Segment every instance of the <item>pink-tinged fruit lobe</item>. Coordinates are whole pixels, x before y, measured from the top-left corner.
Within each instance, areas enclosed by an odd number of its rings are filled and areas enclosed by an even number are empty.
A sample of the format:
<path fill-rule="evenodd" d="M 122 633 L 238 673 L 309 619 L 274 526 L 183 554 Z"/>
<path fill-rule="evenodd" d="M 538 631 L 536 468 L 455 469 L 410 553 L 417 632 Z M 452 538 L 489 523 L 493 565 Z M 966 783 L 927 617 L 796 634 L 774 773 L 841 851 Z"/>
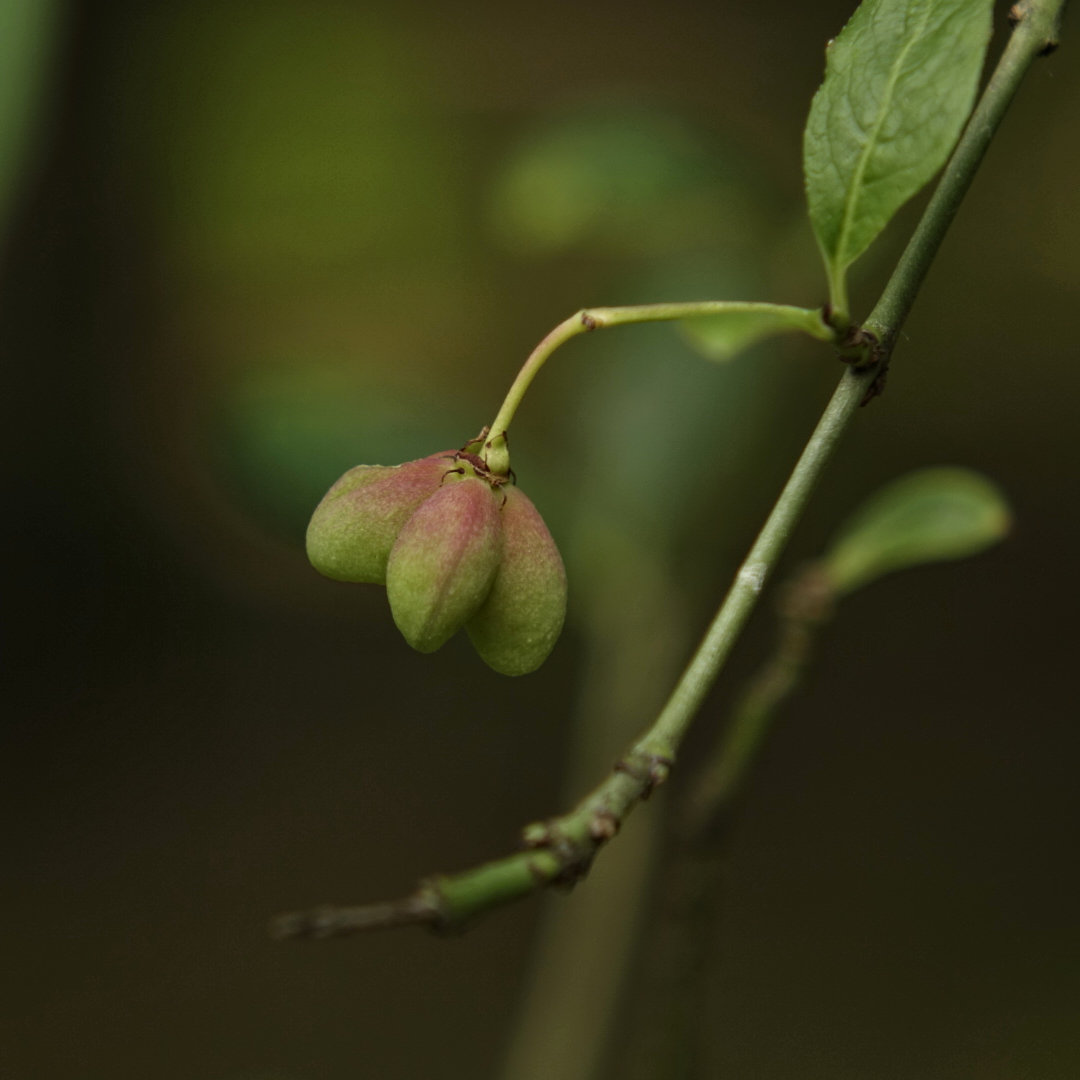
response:
<path fill-rule="evenodd" d="M 561 556 L 541 516 L 527 496 L 517 488 L 507 485 L 502 490 L 507 498 L 501 510 L 504 540 L 502 560 L 489 595 L 478 611 L 466 624 L 468 634 L 479 655 L 494 670 L 507 675 L 522 675 L 536 670 L 549 655 L 562 629 L 567 605 L 567 580 Z"/>
<path fill-rule="evenodd" d="M 454 467 L 453 450 L 396 466 L 357 466 L 345 473 L 329 490 L 316 509 L 309 524 L 306 539 L 307 554 L 313 567 L 325 576 L 341 581 L 385 584 L 388 556 L 399 532 L 421 503 L 437 491 L 448 470 Z"/>
<path fill-rule="evenodd" d="M 421 652 L 433 652 L 441 646 L 478 610 L 490 591 L 504 550 L 500 505 L 503 497 L 482 479 L 449 475 L 440 489 L 423 502 L 401 530 L 390 552 L 386 574 L 388 597 L 395 622 L 410 645 Z"/>

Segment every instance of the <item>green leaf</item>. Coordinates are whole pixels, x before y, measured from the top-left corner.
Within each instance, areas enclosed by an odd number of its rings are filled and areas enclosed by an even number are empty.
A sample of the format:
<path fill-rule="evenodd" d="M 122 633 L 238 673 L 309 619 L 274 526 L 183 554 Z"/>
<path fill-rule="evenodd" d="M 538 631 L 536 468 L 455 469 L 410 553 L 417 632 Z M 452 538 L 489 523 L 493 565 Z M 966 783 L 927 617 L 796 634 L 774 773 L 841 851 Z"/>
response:
<path fill-rule="evenodd" d="M 1009 508 L 1002 493 L 990 480 L 975 471 L 954 467 L 934 467 L 910 473 L 879 490 L 844 524 L 823 559 L 824 569 L 838 594 L 848 593 L 887 573 L 925 563 L 975 555 L 1005 537 L 1011 524 Z"/>
<path fill-rule="evenodd" d="M 727 360 L 761 340 L 784 332 L 804 332 L 820 340 L 829 341 L 833 340 L 833 331 L 824 322 L 820 310 L 765 303 L 731 302 L 723 312 L 681 321 L 680 327 L 695 347 L 708 358 L 719 361 Z"/>
<path fill-rule="evenodd" d="M 804 169 L 811 221 L 827 267 L 832 305 L 847 314 L 845 271 L 868 247 L 903 203 L 917 193 L 945 162 L 972 107 L 992 26 L 992 0 L 864 0 L 837 38 L 827 48 L 826 76 L 812 102 L 804 140 Z"/>

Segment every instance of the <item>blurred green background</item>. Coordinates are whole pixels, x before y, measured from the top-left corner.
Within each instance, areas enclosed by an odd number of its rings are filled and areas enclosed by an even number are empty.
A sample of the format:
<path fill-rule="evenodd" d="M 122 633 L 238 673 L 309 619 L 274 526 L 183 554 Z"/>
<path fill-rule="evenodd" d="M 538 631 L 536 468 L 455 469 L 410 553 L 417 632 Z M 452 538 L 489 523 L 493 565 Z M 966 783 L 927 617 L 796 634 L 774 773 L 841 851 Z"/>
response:
<path fill-rule="evenodd" d="M 571 625 L 542 672 L 516 681 L 491 674 L 459 639 L 429 658 L 411 653 L 391 626 L 383 591 L 320 580 L 302 555 L 305 519 L 329 483 L 356 462 L 392 463 L 461 444 L 490 419 L 520 361 L 547 330 L 580 306 L 708 297 L 819 304 L 824 288 L 801 199 L 800 134 L 828 40 L 850 14 L 851 0 L 623 6 L 306 2 L 75 3 L 0 0 L 0 182 L 7 585 L 2 797 L 6 834 L 0 1072 L 14 1080 L 322 1080 L 497 1076 L 543 904 L 577 905 L 588 890 L 507 910 L 452 940 L 405 932 L 319 945 L 272 944 L 264 923 L 283 908 L 396 896 L 421 876 L 503 854 L 526 822 L 557 811 L 587 780 L 565 782 L 574 711 L 611 714 L 590 753 L 607 766 L 661 698 L 746 549 L 839 375 L 827 349 L 780 340 L 722 367 L 699 359 L 671 327 L 629 328 L 572 342 L 542 373 L 514 427 L 514 468 L 563 548 L 571 574 Z M 885 396 L 860 414 L 793 545 L 786 568 L 818 553 L 840 517 L 878 485 L 915 466 L 959 463 L 985 471 L 1007 491 L 1017 518 L 1012 538 L 978 559 L 894 576 L 848 601 L 755 775 L 736 833 L 702 1015 L 713 1034 L 707 1075 L 772 1078 L 1070 1078 L 1080 1075 L 1080 923 L 1077 919 L 1076 585 L 1080 266 L 1080 75 L 1069 25 L 1060 51 L 1033 70 L 957 220 L 906 328 Z M 760 611 L 699 720 L 686 769 L 769 644 L 771 614 Z M 856 313 L 868 310 L 914 218 L 912 206 L 855 270 Z"/>

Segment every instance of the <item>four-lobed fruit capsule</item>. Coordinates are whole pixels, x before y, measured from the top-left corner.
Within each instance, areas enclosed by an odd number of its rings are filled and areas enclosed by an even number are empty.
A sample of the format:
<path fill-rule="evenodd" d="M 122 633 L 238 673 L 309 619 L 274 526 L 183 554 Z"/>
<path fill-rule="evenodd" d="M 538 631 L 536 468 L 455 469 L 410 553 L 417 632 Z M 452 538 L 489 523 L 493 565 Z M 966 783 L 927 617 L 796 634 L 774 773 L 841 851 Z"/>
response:
<path fill-rule="evenodd" d="M 552 650 L 562 628 L 566 606 L 566 576 L 557 547 L 530 499 L 504 478 L 491 475 L 476 455 L 449 451 L 397 466 L 358 466 L 340 477 L 317 507 L 306 532 L 309 559 L 319 572 L 337 580 L 386 584 L 393 619 L 410 645 L 423 653 L 437 650 L 464 625 L 477 652 L 494 670 L 507 675 L 527 674 L 539 667 Z"/>

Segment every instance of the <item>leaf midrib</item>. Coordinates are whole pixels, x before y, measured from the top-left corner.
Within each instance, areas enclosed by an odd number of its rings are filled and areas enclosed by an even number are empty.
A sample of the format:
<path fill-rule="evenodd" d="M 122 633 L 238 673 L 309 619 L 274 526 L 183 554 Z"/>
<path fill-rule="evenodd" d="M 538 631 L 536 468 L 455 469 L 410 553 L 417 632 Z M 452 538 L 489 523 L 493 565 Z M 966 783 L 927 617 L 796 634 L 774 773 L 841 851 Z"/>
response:
<path fill-rule="evenodd" d="M 837 270 L 841 270 L 852 262 L 852 258 L 845 259 L 847 242 L 862 186 L 862 178 L 877 143 L 879 134 L 889 111 L 899 74 L 909 52 L 922 37 L 928 20 L 933 0 L 928 0 L 923 9 L 923 14 L 918 29 L 898 53 L 890 71 L 878 116 L 870 137 L 859 156 L 844 203 L 844 212 L 836 250 L 837 254 Z"/>

